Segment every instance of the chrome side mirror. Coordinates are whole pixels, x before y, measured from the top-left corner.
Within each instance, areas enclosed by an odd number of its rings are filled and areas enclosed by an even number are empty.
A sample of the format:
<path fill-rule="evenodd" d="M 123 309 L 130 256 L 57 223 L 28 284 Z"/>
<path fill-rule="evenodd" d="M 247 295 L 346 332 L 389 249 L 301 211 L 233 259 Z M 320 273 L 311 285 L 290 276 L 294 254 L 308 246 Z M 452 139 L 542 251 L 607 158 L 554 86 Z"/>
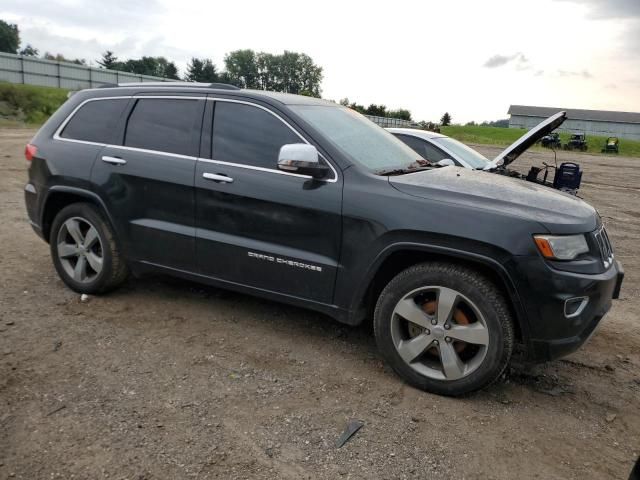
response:
<path fill-rule="evenodd" d="M 317 149 L 312 145 L 300 143 L 301 144 L 286 144 L 281 147 L 278 158 L 278 169 L 285 171 L 310 176 L 314 178 L 323 178 L 327 173 L 329 169 L 326 165 L 320 163 Z"/>
<path fill-rule="evenodd" d="M 440 166 L 441 167 L 451 166 L 455 166 L 455 162 L 452 159 L 446 158 L 437 162 L 436 165 Z"/>

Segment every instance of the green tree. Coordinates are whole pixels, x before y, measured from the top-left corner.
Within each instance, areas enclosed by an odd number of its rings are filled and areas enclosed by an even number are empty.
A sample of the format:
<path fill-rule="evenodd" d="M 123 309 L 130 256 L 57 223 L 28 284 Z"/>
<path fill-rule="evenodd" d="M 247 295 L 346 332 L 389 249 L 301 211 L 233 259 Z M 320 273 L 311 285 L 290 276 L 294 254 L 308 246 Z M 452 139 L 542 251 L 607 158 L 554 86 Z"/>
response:
<path fill-rule="evenodd" d="M 442 117 L 440 121 L 440 122 L 442 126 L 449 126 L 451 123 L 452 119 L 451 115 L 447 112 L 445 112 Z"/>
<path fill-rule="evenodd" d="M 413 119 L 409 110 L 400 108 L 400 109 L 395 110 L 391 110 L 387 112 L 387 116 L 390 117 L 410 121 Z"/>
<path fill-rule="evenodd" d="M 260 88 L 258 71 L 256 55 L 254 51 L 250 49 L 232 51 L 225 56 L 224 61 L 227 74 L 231 83 L 242 88 Z"/>
<path fill-rule="evenodd" d="M 387 115 L 386 106 L 381 104 L 379 105 L 374 104 L 370 104 L 367 108 L 365 112 L 366 112 L 366 114 L 375 116 L 386 117 Z"/>
<path fill-rule="evenodd" d="M 272 54 L 260 52 L 256 54 L 256 64 L 258 75 L 258 83 L 260 89 L 267 90 L 278 91 L 280 88 L 278 76 L 279 74 L 280 64 L 278 56 Z"/>
<path fill-rule="evenodd" d="M 143 75 L 155 76 L 173 79 L 179 79 L 178 74 L 178 70 L 175 64 L 169 61 L 164 57 L 152 57 L 144 56 L 139 59 L 130 59 L 115 65 L 116 69 L 122 71 Z"/>
<path fill-rule="evenodd" d="M 18 49 L 20 44 L 20 39 L 18 26 L 15 24 L 10 24 L 0 19 L 0 52 L 5 52 L 14 54 L 18 53 Z"/>
<path fill-rule="evenodd" d="M 101 59 L 96 62 L 103 68 L 108 69 L 115 69 L 119 63 L 117 58 L 112 51 L 108 50 L 103 53 L 103 54 Z"/>
<path fill-rule="evenodd" d="M 168 61 L 162 65 L 162 74 L 159 76 L 166 78 L 178 80 L 180 79 L 178 69 L 174 62 Z"/>
<path fill-rule="evenodd" d="M 200 59 L 193 57 L 187 67 L 187 71 L 185 75 L 185 80 L 193 82 L 204 82 L 209 83 L 218 82 L 220 79 L 216 67 L 210 59 Z"/>
<path fill-rule="evenodd" d="M 320 87 L 322 79 L 322 68 L 316 65 L 308 54 L 286 51 L 282 54 L 278 55 L 250 50 L 237 50 L 227 54 L 224 59 L 226 71 L 225 79 L 230 83 L 246 88 L 252 88 L 319 97 L 321 92 Z"/>
<path fill-rule="evenodd" d="M 316 65 L 313 61 L 311 57 L 303 53 L 295 54 L 295 67 L 297 84 L 292 84 L 290 93 L 296 93 L 319 98 L 321 95 L 321 90 L 320 86 L 323 78 L 322 67 Z"/>
<path fill-rule="evenodd" d="M 86 65 L 86 60 L 84 59 L 77 59 L 79 58 L 73 59 L 67 58 L 63 55 L 59 53 L 54 55 L 48 52 L 45 52 L 44 56 L 42 57 L 48 60 L 59 61 L 77 64 L 78 65 Z"/>
<path fill-rule="evenodd" d="M 19 52 L 20 54 L 21 55 L 31 57 L 35 57 L 39 56 L 39 50 L 33 47 L 29 44 L 28 44 Z"/>
<path fill-rule="evenodd" d="M 275 77 L 275 90 L 287 93 L 298 94 L 316 97 L 320 97 L 320 86 L 322 79 L 322 68 L 316 65 L 308 54 L 286 51 L 281 55 L 274 56 L 272 63 L 273 77 Z"/>

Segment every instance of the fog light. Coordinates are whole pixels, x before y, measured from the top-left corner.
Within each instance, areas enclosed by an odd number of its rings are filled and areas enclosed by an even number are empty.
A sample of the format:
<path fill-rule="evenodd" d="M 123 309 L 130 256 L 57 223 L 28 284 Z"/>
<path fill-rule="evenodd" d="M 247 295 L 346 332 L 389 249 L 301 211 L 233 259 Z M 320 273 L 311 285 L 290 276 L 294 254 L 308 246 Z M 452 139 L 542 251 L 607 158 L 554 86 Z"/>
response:
<path fill-rule="evenodd" d="M 564 314 L 566 318 L 572 318 L 577 316 L 581 314 L 588 303 L 589 299 L 588 297 L 575 297 L 566 300 L 564 306 Z"/>

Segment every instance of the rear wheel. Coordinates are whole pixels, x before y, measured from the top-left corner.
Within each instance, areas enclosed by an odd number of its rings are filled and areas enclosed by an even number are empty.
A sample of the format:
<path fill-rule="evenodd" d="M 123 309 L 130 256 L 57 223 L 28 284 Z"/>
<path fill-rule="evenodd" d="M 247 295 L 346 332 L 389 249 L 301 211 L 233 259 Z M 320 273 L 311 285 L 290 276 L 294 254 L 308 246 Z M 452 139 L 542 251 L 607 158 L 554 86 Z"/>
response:
<path fill-rule="evenodd" d="M 440 263 L 428 263 L 412 267 L 400 273 L 384 289 L 377 302 L 374 319 L 375 335 L 380 351 L 394 370 L 409 383 L 424 390 L 445 395 L 461 395 L 485 387 L 497 379 L 507 366 L 513 347 L 513 325 L 503 296 L 495 285 L 477 272 L 460 266 Z"/>
<path fill-rule="evenodd" d="M 53 263 L 61 279 L 73 290 L 80 293 L 101 293 L 112 289 L 123 283 L 128 274 L 128 270 L 116 243 L 114 233 L 108 223 L 94 206 L 86 203 L 76 203 L 66 207 L 59 212 L 53 222 L 50 235 L 50 246 Z"/>

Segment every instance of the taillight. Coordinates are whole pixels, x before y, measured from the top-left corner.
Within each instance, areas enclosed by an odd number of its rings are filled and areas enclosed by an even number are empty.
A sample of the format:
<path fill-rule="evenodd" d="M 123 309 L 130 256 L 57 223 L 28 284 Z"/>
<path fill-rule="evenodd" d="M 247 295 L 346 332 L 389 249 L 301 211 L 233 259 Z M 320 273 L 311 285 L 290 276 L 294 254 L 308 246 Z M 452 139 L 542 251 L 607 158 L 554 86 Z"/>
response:
<path fill-rule="evenodd" d="M 25 157 L 27 161 L 32 161 L 32 160 L 37 154 L 37 148 L 36 146 L 31 144 L 27 144 L 25 148 Z"/>

